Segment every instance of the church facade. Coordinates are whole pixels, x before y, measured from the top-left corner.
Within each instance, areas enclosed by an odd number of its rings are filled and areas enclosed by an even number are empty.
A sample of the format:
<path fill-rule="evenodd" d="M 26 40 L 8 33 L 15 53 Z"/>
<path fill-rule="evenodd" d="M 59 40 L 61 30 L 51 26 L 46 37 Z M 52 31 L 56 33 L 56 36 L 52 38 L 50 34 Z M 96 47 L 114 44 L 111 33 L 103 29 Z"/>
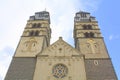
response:
<path fill-rule="evenodd" d="M 59 38 L 55 43 L 51 44 L 50 43 L 51 34 L 50 21 L 50 16 L 49 12 L 45 11 L 40 11 L 42 12 L 36 12 L 35 15 L 31 16 L 27 22 L 26 26 L 24 30 L 14 55 L 7 73 L 5 79 L 6 80 L 118 80 L 116 75 L 110 58 L 105 44 L 99 28 L 98 23 L 95 18 L 96 17 L 91 16 L 90 13 L 81 11 L 76 13 L 74 19 L 74 31 L 73 29 L 75 47 L 73 47 L 66 42 L 60 36 Z"/>

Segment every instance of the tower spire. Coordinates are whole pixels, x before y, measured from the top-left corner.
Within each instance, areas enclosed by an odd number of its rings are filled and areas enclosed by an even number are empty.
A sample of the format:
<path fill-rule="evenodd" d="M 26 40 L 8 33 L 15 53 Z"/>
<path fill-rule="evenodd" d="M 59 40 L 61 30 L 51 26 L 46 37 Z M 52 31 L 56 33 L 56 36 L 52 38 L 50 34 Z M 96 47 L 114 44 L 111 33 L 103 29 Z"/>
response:
<path fill-rule="evenodd" d="M 46 7 L 45 10 L 46 12 Z"/>

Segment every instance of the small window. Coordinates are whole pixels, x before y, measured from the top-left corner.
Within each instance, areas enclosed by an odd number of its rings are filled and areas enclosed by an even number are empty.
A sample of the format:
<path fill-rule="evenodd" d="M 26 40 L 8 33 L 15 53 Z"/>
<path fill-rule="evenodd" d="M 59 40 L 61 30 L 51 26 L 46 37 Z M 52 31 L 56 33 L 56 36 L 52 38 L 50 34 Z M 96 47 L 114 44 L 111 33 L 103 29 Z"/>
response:
<path fill-rule="evenodd" d="M 95 66 L 99 65 L 99 64 L 98 60 L 94 60 L 94 64 Z"/>

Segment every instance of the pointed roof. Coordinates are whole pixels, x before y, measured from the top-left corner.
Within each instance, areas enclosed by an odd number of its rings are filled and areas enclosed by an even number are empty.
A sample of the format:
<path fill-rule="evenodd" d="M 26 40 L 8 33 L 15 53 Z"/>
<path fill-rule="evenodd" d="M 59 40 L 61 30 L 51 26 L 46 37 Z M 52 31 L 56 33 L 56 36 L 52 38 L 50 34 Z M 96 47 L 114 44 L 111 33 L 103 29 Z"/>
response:
<path fill-rule="evenodd" d="M 59 56 L 57 57 L 62 56 L 83 56 L 78 50 L 74 48 L 62 39 L 62 37 L 60 37 L 59 40 L 58 40 L 54 43 L 48 47 L 43 50 L 42 52 L 37 55 L 38 56 L 44 55 L 51 56 Z"/>

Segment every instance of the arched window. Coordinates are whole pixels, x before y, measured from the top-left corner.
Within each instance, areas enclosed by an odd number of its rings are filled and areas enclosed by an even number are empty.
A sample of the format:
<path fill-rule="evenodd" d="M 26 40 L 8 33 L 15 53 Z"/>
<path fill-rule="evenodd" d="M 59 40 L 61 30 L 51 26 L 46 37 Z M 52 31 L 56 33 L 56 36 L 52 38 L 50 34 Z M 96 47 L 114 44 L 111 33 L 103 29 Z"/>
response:
<path fill-rule="evenodd" d="M 94 37 L 94 33 L 90 32 L 90 37 Z"/>
<path fill-rule="evenodd" d="M 86 32 L 85 34 L 84 32 L 84 36 L 87 38 L 93 38 L 94 37 L 94 33 L 90 32 L 91 33 Z"/>
<path fill-rule="evenodd" d="M 83 29 L 85 29 L 86 31 L 87 27 L 86 25 L 85 25 L 83 25 Z"/>
<path fill-rule="evenodd" d="M 41 24 L 39 22 L 36 27 L 39 28 L 37 27 L 41 27 Z"/>
<path fill-rule="evenodd" d="M 35 34 L 35 36 L 38 36 L 39 35 L 39 31 L 36 31 Z"/>
<path fill-rule="evenodd" d="M 35 28 L 37 24 L 35 23 L 31 26 L 34 28 Z"/>
<path fill-rule="evenodd" d="M 92 26 L 90 25 L 83 25 L 83 29 L 87 30 L 91 30 L 92 28 Z"/>
<path fill-rule="evenodd" d="M 31 31 L 29 34 L 29 36 L 33 36 L 34 35 L 34 31 Z"/>
<path fill-rule="evenodd" d="M 92 29 L 92 26 L 91 25 L 87 25 L 87 29 Z"/>
<path fill-rule="evenodd" d="M 89 33 L 85 32 L 87 33 L 84 33 L 85 37 L 88 38 L 89 37 Z"/>

